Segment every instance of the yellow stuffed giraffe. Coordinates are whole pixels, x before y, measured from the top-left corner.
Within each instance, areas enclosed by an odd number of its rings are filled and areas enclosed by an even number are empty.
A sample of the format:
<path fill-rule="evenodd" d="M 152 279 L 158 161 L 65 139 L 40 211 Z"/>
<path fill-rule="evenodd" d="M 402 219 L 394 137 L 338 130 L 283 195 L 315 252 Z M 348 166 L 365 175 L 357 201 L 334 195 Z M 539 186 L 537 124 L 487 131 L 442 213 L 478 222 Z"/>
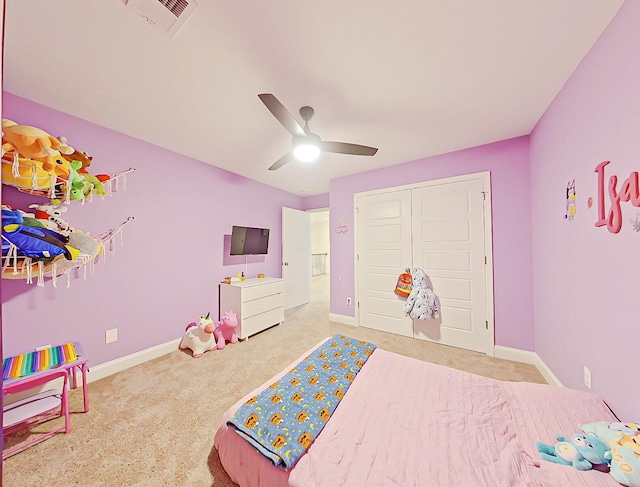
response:
<path fill-rule="evenodd" d="M 29 159 L 40 159 L 53 156 L 58 156 L 61 154 L 72 154 L 74 149 L 41 129 L 35 127 L 24 125 L 18 125 L 17 123 L 7 119 L 2 119 L 2 126 L 3 135 L 2 140 L 2 148 L 4 152 L 17 152 L 21 157 Z"/>

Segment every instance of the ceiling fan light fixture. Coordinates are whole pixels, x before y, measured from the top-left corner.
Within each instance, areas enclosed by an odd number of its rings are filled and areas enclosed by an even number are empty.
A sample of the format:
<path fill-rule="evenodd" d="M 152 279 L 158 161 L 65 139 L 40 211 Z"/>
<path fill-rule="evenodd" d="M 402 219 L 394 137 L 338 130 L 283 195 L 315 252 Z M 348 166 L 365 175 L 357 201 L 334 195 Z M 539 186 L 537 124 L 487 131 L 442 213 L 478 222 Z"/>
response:
<path fill-rule="evenodd" d="M 310 136 L 304 137 L 294 137 L 293 142 L 293 154 L 296 159 L 301 162 L 312 162 L 317 159 L 320 153 L 320 149 L 317 142 L 319 142 L 319 137 L 316 136 L 318 140 L 316 140 Z"/>
<path fill-rule="evenodd" d="M 301 162 L 313 162 L 318 158 L 320 151 L 318 147 L 314 145 L 310 144 L 302 144 L 293 149 L 293 153 L 295 158 Z"/>
<path fill-rule="evenodd" d="M 270 172 L 278 169 L 293 159 L 302 162 L 311 162 L 317 159 L 321 152 L 353 155 L 372 156 L 376 154 L 378 148 L 349 143 L 324 141 L 317 135 L 310 131 L 308 123 L 315 113 L 311 106 L 303 106 L 300 110 L 300 115 L 305 123 L 303 128 L 299 123 L 274 95 L 270 93 L 261 93 L 258 97 L 286 130 L 293 136 L 292 143 L 292 151 L 288 152 L 269 167 Z"/>

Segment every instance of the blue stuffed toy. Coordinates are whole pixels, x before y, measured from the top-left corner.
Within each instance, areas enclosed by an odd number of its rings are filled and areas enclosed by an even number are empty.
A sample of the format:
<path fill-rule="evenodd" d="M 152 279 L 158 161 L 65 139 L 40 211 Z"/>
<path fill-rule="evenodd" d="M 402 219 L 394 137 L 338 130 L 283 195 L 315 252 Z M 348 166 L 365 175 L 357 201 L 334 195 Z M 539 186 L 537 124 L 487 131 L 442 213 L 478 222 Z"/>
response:
<path fill-rule="evenodd" d="M 561 435 L 555 434 L 558 441 L 555 445 L 549 445 L 539 442 L 535 443 L 536 448 L 539 452 L 540 456 L 543 460 L 564 465 L 570 465 L 579 470 L 583 471 L 595 469 L 608 471 L 612 456 L 610 447 L 593 433 L 585 434 L 575 434 L 570 441 Z"/>

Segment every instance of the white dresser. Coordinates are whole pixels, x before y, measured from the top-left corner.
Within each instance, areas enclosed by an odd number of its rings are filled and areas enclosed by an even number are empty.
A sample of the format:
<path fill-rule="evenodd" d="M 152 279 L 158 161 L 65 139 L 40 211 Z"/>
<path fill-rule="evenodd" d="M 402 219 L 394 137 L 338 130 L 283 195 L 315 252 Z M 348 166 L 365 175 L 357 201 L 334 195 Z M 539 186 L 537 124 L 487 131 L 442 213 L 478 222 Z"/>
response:
<path fill-rule="evenodd" d="M 236 334 L 240 339 L 244 339 L 265 329 L 284 321 L 284 285 L 282 279 L 267 277 L 263 278 L 254 278 L 228 284 L 220 284 L 220 315 L 228 311 L 234 311 L 237 315 L 238 323 Z"/>

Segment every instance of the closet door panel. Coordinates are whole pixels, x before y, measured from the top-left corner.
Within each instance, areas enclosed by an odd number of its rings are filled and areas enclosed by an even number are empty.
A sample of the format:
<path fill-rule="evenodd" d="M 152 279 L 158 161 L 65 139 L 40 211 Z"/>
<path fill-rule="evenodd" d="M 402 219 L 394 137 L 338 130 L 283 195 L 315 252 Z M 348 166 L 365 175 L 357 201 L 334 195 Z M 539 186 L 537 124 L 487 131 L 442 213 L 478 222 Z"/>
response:
<path fill-rule="evenodd" d="M 480 178 L 428 186 L 412 190 L 412 202 L 413 258 L 414 266 L 421 267 L 430 278 L 433 290 L 440 303 L 440 319 L 431 321 L 414 320 L 414 337 L 421 339 L 481 352 L 487 351 L 485 270 L 483 182 Z"/>
<path fill-rule="evenodd" d="M 358 244 L 357 269 L 359 309 L 358 313 L 359 325 L 366 327 L 410 337 L 413 336 L 412 320 L 403 315 L 404 300 L 397 296 L 394 291 L 398 276 L 407 267 L 411 267 L 411 194 L 409 190 L 399 191 L 358 197 L 356 201 L 357 211 L 357 238 Z"/>

